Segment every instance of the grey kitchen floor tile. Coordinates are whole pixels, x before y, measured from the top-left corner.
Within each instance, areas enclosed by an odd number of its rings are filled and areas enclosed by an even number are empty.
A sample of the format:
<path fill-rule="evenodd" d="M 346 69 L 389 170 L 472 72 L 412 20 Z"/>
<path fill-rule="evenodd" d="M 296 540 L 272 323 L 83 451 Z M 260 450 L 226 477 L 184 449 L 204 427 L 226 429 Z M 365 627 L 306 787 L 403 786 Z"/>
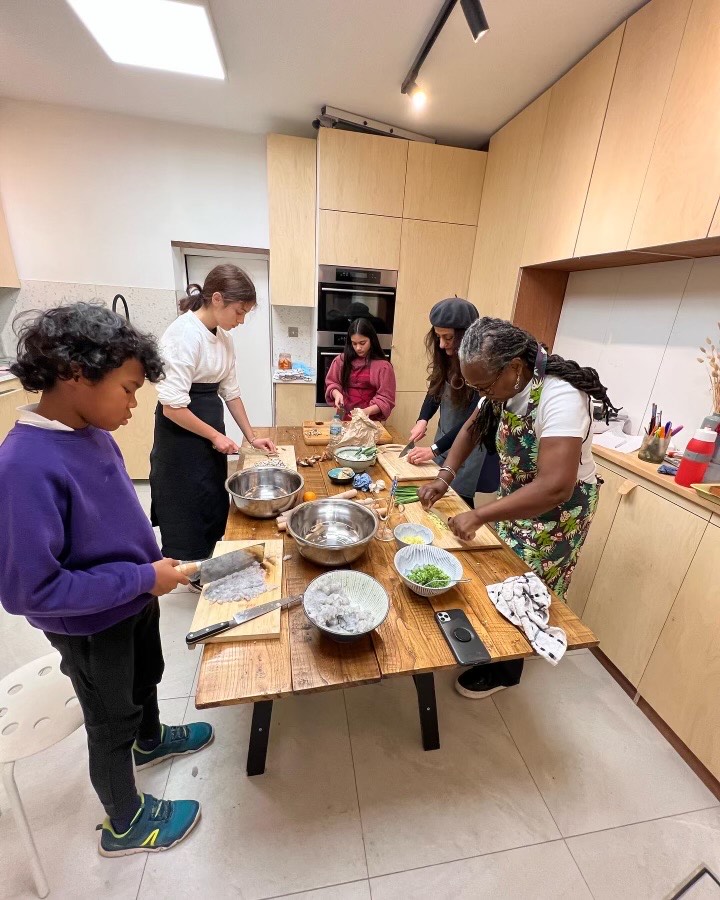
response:
<path fill-rule="evenodd" d="M 273 900 L 371 900 L 370 886 L 368 880 L 363 880 L 324 888 L 285 895 Z"/>
<path fill-rule="evenodd" d="M 592 655 L 571 655 L 554 668 L 541 659 L 528 662 L 520 685 L 492 696 L 564 837 L 704 808 L 714 804 L 713 796 Z"/>
<path fill-rule="evenodd" d="M 567 843 L 596 900 L 657 900 L 671 896 L 704 864 L 720 878 L 720 806 L 706 810 L 685 814 L 569 838 Z M 720 897 L 720 889 L 709 879 L 704 879 L 689 895 L 695 900 Z"/>
<path fill-rule="evenodd" d="M 187 718 L 205 718 L 216 726 L 215 744 L 192 759 L 176 760 L 167 788 L 167 794 L 191 796 L 203 802 L 203 818 L 194 834 L 170 853 L 149 858 L 138 900 L 171 895 L 177 900 L 198 896 L 241 896 L 246 900 L 280 896 L 284 894 L 366 879 L 367 873 L 344 704 L 341 691 L 287 698 L 275 703 L 265 775 L 247 777 L 245 767 L 252 709 L 248 704 L 198 712 L 189 703 Z"/>
<path fill-rule="evenodd" d="M 559 833 L 492 701 L 467 702 L 453 690 L 454 670 L 435 675 L 441 746 L 440 750 L 424 752 L 421 745 L 416 695 L 411 678 L 398 678 L 345 692 L 369 873 L 373 876 L 558 838 Z"/>
<path fill-rule="evenodd" d="M 190 628 L 198 598 L 198 594 L 187 592 L 174 592 L 160 598 L 160 627 L 165 665 L 164 674 L 158 692 L 160 698 L 186 697 L 190 695 L 201 655 L 199 648 L 188 649 L 184 639 Z"/>

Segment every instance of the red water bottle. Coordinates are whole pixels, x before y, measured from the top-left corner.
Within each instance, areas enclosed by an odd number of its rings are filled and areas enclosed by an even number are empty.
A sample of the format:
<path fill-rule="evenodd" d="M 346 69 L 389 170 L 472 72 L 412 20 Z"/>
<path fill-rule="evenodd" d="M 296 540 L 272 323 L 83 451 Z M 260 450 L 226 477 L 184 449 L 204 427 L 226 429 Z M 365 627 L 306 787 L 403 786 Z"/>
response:
<path fill-rule="evenodd" d="M 675 483 L 687 487 L 697 483 L 701 483 L 711 461 L 715 447 L 716 433 L 709 428 L 701 428 L 695 432 L 694 437 L 689 441 L 675 477 Z"/>

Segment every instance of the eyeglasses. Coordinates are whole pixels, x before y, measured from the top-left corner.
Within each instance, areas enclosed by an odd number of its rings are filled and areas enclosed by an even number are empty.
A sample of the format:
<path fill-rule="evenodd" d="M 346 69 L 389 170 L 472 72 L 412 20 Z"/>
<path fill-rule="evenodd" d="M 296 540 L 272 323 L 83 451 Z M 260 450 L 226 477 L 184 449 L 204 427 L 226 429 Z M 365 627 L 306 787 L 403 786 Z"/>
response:
<path fill-rule="evenodd" d="M 465 385 L 478 393 L 487 395 L 495 385 L 507 366 L 503 366 L 493 380 L 488 384 L 484 386 L 473 384 L 463 379 Z"/>

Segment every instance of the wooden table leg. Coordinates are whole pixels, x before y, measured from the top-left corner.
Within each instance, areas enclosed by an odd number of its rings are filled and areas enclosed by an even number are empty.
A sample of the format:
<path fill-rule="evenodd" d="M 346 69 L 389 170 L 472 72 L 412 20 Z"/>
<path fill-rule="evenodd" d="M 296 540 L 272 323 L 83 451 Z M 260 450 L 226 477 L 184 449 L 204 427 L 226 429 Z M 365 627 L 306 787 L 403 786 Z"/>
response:
<path fill-rule="evenodd" d="M 273 703 L 272 699 L 266 701 L 256 701 L 253 706 L 253 711 L 246 770 L 248 776 L 264 774 L 269 736 Z"/>
<path fill-rule="evenodd" d="M 414 682 L 417 694 L 423 747 L 426 751 L 439 749 L 440 743 L 434 680 L 434 676 L 433 672 L 413 675 Z"/>

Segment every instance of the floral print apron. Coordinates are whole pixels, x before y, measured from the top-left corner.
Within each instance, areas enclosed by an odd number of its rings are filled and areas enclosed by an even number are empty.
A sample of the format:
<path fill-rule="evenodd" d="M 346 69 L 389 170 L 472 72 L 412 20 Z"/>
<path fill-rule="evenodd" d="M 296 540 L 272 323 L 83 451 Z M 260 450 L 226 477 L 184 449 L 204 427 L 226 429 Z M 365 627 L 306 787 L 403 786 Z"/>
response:
<path fill-rule="evenodd" d="M 564 598 L 582 546 L 596 508 L 600 485 L 578 482 L 570 499 L 536 518 L 496 523 L 496 529 L 499 535 L 511 548 L 559 597 Z M 541 397 L 547 361 L 547 352 L 542 348 L 538 349 L 526 414 L 521 416 L 502 408 L 497 438 L 501 472 L 499 497 L 506 496 L 532 482 L 536 478 L 539 443 L 535 433 L 535 421 Z"/>

